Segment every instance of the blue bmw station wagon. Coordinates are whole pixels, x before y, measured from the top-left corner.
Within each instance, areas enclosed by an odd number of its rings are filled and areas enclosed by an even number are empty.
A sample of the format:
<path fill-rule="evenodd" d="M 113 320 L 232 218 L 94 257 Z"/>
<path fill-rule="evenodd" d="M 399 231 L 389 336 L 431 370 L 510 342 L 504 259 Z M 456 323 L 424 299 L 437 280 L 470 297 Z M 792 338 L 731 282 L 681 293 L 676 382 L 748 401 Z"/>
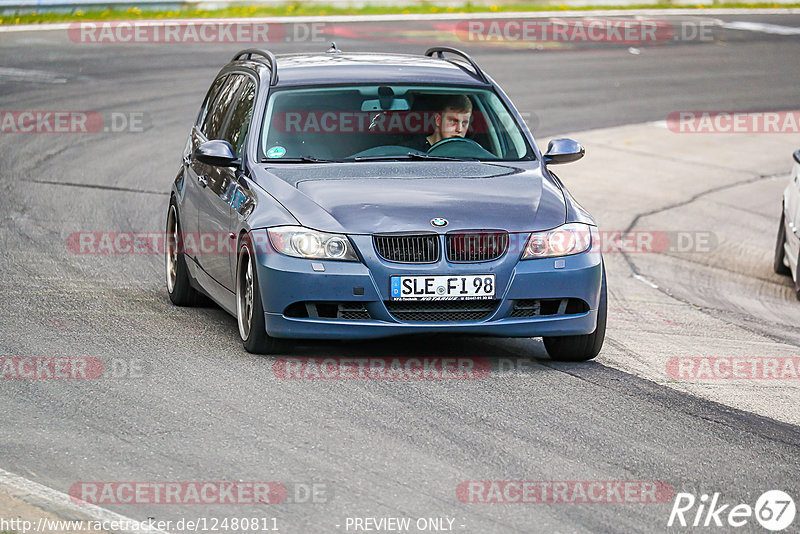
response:
<path fill-rule="evenodd" d="M 327 53 L 276 56 L 266 50 L 248 49 L 236 54 L 212 82 L 186 144 L 181 168 L 173 184 L 167 218 L 166 270 L 168 295 L 175 305 L 193 305 L 205 294 L 236 318 L 245 349 L 254 353 L 271 353 L 290 349 L 292 339 L 360 339 L 424 333 L 446 333 L 514 337 L 542 337 L 551 359 L 572 361 L 593 359 L 602 347 L 606 321 L 606 281 L 595 222 L 547 167 L 582 158 L 584 147 L 569 139 L 552 140 L 545 155 L 538 150 L 532 135 L 505 93 L 466 53 L 450 48 L 432 48 L 423 55 L 343 53 L 333 45 Z"/>

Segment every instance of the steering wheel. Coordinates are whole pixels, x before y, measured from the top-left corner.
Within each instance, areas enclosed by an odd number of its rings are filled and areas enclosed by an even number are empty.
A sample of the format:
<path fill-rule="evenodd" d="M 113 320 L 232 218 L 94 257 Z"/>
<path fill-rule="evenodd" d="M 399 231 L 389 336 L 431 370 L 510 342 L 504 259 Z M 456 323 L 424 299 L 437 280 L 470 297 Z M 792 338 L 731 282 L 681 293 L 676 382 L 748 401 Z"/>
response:
<path fill-rule="evenodd" d="M 468 158 L 491 159 L 497 159 L 495 155 L 483 148 L 480 144 L 473 140 L 468 138 L 456 136 L 441 140 L 428 150 L 428 154 L 435 156 L 464 157 Z"/>

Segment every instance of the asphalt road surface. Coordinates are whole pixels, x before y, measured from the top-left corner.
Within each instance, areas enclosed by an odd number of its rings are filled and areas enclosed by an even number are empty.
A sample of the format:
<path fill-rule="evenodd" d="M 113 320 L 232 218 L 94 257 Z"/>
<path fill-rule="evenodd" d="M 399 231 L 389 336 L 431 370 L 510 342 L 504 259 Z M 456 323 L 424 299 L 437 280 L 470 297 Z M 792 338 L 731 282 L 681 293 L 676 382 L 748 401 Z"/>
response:
<path fill-rule="evenodd" d="M 796 426 L 710 402 L 606 365 L 603 353 L 591 364 L 550 363 L 539 340 L 428 337 L 357 343 L 297 343 L 293 356 L 490 358 L 494 371 L 481 380 L 281 380 L 272 371 L 276 357 L 248 355 L 239 344 L 235 320 L 216 307 L 175 308 L 167 300 L 161 256 L 154 254 L 77 255 L 67 242 L 74 232 L 159 232 L 163 228 L 170 181 L 176 174 L 187 133 L 212 77 L 240 46 L 233 44 L 98 44 L 74 42 L 65 31 L 0 33 L 0 106 L 4 110 L 86 110 L 142 121 L 144 131 L 83 134 L 0 134 L 0 315 L 0 356 L 94 356 L 118 372 L 97 380 L 0 380 L 0 467 L 66 493 L 78 481 L 279 481 L 290 490 L 286 503 L 271 505 L 106 505 L 109 509 L 136 519 L 267 517 L 286 533 L 347 532 L 348 518 L 382 517 L 451 518 L 456 532 L 665 532 L 673 500 L 649 504 L 475 504 L 460 501 L 456 489 L 464 481 L 653 481 L 693 494 L 720 492 L 725 504 L 754 503 L 764 491 L 778 488 L 800 497 L 800 431 Z M 800 28 L 799 15 L 666 18 L 674 23 L 713 24 L 712 39 L 637 45 L 560 43 L 540 47 L 463 42 L 432 23 L 366 23 L 326 28 L 318 41 L 274 43 L 274 52 L 323 50 L 334 37 L 340 49 L 418 53 L 434 42 L 465 48 L 500 83 L 540 136 L 659 120 L 680 109 L 796 110 L 800 101 L 800 36 L 729 28 L 717 22 L 753 22 Z M 786 286 L 767 275 L 674 263 L 646 257 L 638 268 L 685 301 L 712 308 L 796 347 L 800 308 Z M 747 190 L 755 210 L 718 218 L 713 206 L 684 205 L 710 227 L 736 224 L 746 229 L 777 213 L 781 186 Z M 624 295 L 612 297 L 608 351 L 619 346 L 612 324 L 624 317 L 630 337 L 652 318 L 625 316 Z M 640 213 L 623 192 L 598 189 L 587 205 L 615 202 L 633 218 Z M 615 260 L 608 282 L 632 276 L 629 264 Z M 742 255 L 742 249 L 730 249 L 713 256 L 719 266 Z M 315 483 L 325 492 L 303 503 L 302 489 Z M 648 350 L 670 354 L 670 342 L 661 340 Z M 774 234 L 749 237 L 772 246 Z M 741 532 L 760 532 L 754 519 Z M 705 328 L 700 321 L 685 328 Z"/>

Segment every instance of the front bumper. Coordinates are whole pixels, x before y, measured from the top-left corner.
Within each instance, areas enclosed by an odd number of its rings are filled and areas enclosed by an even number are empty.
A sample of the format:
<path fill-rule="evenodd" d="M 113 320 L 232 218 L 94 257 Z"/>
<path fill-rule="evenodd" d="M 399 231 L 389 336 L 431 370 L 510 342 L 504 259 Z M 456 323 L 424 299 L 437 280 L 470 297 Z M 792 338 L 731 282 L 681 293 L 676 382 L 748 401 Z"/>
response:
<path fill-rule="evenodd" d="M 601 254 L 593 251 L 566 257 L 518 261 L 519 253 L 510 252 L 496 261 L 472 264 L 450 264 L 443 259 L 435 264 L 401 264 L 386 262 L 376 256 L 370 236 L 350 236 L 361 254 L 363 262 L 344 262 L 300 259 L 281 255 L 272 249 L 264 229 L 252 232 L 257 243 L 258 275 L 261 296 L 264 307 L 267 333 L 277 338 L 320 339 L 369 339 L 409 334 L 446 333 L 508 337 L 533 337 L 589 334 L 595 330 L 603 269 Z M 484 274 L 495 273 L 496 283 L 495 307 L 479 320 L 400 320 L 391 313 L 386 304 L 390 299 L 389 277 L 393 275 L 429 275 Z M 369 314 L 347 319 L 332 317 L 299 317 L 287 310 L 297 309 L 298 304 L 309 302 L 362 306 Z M 519 317 L 520 302 L 539 300 L 552 302 L 561 299 L 585 304 L 581 310 L 560 308 L 559 313 Z M 312 264 L 323 264 L 324 272 L 315 271 Z"/>

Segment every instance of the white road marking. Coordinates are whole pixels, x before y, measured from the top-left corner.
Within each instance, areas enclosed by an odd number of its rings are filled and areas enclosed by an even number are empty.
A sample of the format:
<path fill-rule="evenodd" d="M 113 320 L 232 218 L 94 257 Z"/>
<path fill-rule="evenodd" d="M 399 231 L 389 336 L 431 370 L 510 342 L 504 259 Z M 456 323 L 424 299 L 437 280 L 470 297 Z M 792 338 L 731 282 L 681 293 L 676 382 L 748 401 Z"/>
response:
<path fill-rule="evenodd" d="M 5 486 L 11 495 L 23 497 L 28 496 L 34 497 L 38 501 L 43 501 L 64 509 L 78 513 L 90 518 L 94 521 L 109 522 L 132 525 L 139 523 L 138 521 L 89 503 L 75 502 L 69 495 L 37 483 L 15 474 L 0 469 L 0 487 Z M 142 529 L 113 530 L 118 534 L 170 534 L 165 531 L 150 529 L 144 524 Z"/>
<path fill-rule="evenodd" d="M 13 81 L 34 82 L 57 84 L 61 84 L 66 83 L 67 78 L 60 74 L 51 72 L 31 69 L 8 68 L 0 67 L 0 81 L 9 80 Z"/>
<path fill-rule="evenodd" d="M 515 19 L 565 18 L 570 17 L 578 18 L 595 17 L 637 17 L 717 15 L 717 16 L 746 15 L 771 15 L 800 14 L 799 8 L 751 9 L 717 9 L 653 9 L 631 10 L 620 9 L 580 11 L 500 12 L 472 13 L 445 13 L 333 16 L 276 17 L 230 18 L 200 18 L 149 20 L 136 20 L 136 25 L 155 25 L 195 23 L 308 23 L 317 22 L 336 23 L 359 22 L 401 22 L 406 21 L 415 22 L 437 20 Z M 15 25 L 0 25 L 0 33 L 9 32 L 64 30 L 77 26 L 80 21 L 64 23 Z M 114 23 L 114 20 L 94 22 L 100 24 Z"/>
<path fill-rule="evenodd" d="M 726 29 L 730 29 L 747 31 L 760 32 L 778 35 L 800 35 L 800 28 L 764 23 L 740 21 L 733 22 L 721 22 L 719 26 Z"/>
<path fill-rule="evenodd" d="M 633 278 L 646 284 L 652 288 L 655 289 L 659 289 L 659 286 L 651 281 L 645 277 L 638 274 L 633 274 Z"/>

